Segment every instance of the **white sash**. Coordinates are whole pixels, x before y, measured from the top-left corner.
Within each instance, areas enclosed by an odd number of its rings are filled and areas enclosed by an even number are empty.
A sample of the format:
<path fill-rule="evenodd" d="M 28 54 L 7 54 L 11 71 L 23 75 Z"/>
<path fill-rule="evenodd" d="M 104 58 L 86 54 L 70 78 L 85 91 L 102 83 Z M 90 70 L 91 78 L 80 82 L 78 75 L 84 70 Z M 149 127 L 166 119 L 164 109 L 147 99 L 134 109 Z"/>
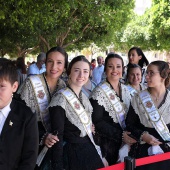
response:
<path fill-rule="evenodd" d="M 115 91 L 112 89 L 111 89 L 110 85 L 106 82 L 103 83 L 103 84 L 99 86 L 104 92 L 106 95 L 109 101 L 112 105 L 114 110 L 116 113 L 117 118 L 119 123 L 123 130 L 124 129 L 126 128 L 125 121 L 126 111 L 125 113 L 124 108 L 121 102 L 120 101 L 120 100 L 116 95 Z"/>
<path fill-rule="evenodd" d="M 100 157 L 103 162 L 104 166 L 106 164 L 106 160 L 104 158 L 104 161 L 101 153 L 101 150 L 99 146 L 95 144 L 92 134 L 91 128 L 92 126 L 91 118 L 88 116 L 84 108 L 73 92 L 68 88 L 64 89 L 66 90 L 61 91 L 61 92 L 63 95 L 67 100 L 79 118 L 83 125 L 87 134 L 89 137 L 91 141 L 95 147 Z"/>
<path fill-rule="evenodd" d="M 152 124 L 156 130 L 165 142 L 166 141 L 170 141 L 170 135 L 169 130 L 164 121 L 158 110 L 154 104 L 154 102 L 153 102 L 151 97 L 148 91 L 146 90 L 139 92 L 139 97 L 147 114 L 145 114 L 147 118 L 147 119 L 151 120 Z"/>
<path fill-rule="evenodd" d="M 37 102 L 38 108 L 41 118 L 43 124 L 47 132 L 48 131 L 49 133 L 50 129 L 50 122 L 49 118 L 48 109 L 46 109 L 49 103 L 49 100 L 48 95 L 47 95 L 42 82 L 39 76 L 30 76 L 30 79 L 33 87 Z"/>
<path fill-rule="evenodd" d="M 137 93 L 137 92 L 131 85 L 127 85 L 127 88 L 132 96 L 135 96 L 133 95 Z"/>

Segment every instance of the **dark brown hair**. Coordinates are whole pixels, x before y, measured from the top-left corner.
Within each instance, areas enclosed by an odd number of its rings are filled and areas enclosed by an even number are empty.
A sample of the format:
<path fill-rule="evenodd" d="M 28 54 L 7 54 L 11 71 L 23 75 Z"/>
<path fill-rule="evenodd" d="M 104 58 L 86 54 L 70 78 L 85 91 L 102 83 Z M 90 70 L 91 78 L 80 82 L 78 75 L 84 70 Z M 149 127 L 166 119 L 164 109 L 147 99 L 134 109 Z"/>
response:
<path fill-rule="evenodd" d="M 146 57 L 142 51 L 139 47 L 133 47 L 129 50 L 128 55 L 128 59 L 130 55 L 130 53 L 133 49 L 134 50 L 137 52 L 138 56 L 142 56 L 142 57 L 139 61 L 138 65 L 139 65 L 142 69 L 145 64 L 147 66 L 149 63 Z M 129 62 L 128 66 L 130 64 Z"/>
<path fill-rule="evenodd" d="M 112 58 L 117 58 L 121 60 L 122 62 L 122 74 L 123 72 L 124 62 L 121 56 L 117 54 L 111 52 L 111 53 L 108 54 L 105 60 L 104 71 L 106 71 L 107 63 L 108 65 L 108 60 Z"/>
<path fill-rule="evenodd" d="M 164 79 L 165 79 L 165 87 L 169 87 L 170 85 L 170 69 L 168 63 L 164 61 L 158 60 L 156 61 L 154 61 L 149 64 L 150 65 L 154 65 L 158 67 L 158 71 L 160 72 L 160 76 Z"/>
<path fill-rule="evenodd" d="M 17 69 L 13 61 L 9 60 L 5 58 L 0 58 L 0 80 L 5 80 L 10 82 L 12 86 L 16 81 L 18 81 L 18 76 Z"/>
<path fill-rule="evenodd" d="M 52 47 L 46 54 L 46 61 L 47 61 L 49 54 L 53 52 L 59 52 L 64 56 L 65 60 L 65 69 L 67 69 L 68 65 L 68 55 L 64 49 L 64 48 L 57 46 L 56 47 Z"/>
<path fill-rule="evenodd" d="M 87 60 L 85 56 L 81 55 L 78 56 L 72 59 L 72 61 L 71 61 L 67 70 L 67 75 L 69 76 L 71 72 L 72 67 L 76 62 L 81 61 L 82 61 L 86 62 L 89 66 L 89 70 L 90 72 L 91 65 L 89 61 Z M 89 72 L 89 74 L 90 74 L 90 73 Z"/>
<path fill-rule="evenodd" d="M 142 74 L 142 68 L 137 64 L 131 64 L 131 62 L 128 66 L 127 71 L 127 77 L 128 79 L 129 73 L 130 71 L 135 68 L 139 68 L 141 72 L 141 76 Z"/>

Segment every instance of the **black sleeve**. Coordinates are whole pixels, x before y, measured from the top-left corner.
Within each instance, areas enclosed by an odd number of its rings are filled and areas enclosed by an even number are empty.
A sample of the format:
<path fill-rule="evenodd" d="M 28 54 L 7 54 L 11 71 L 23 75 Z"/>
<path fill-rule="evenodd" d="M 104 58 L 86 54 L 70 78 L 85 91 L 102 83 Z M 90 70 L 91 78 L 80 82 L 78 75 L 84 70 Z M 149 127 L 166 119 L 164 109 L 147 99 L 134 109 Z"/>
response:
<path fill-rule="evenodd" d="M 33 170 L 35 166 L 37 158 L 38 150 L 38 128 L 37 124 L 36 115 L 34 114 L 30 111 L 31 117 L 27 120 L 24 131 L 24 136 L 22 152 L 21 156 L 21 160 L 19 164 L 18 170 Z"/>
<path fill-rule="evenodd" d="M 143 125 L 141 123 L 139 117 L 135 112 L 135 111 L 132 106 L 131 104 L 126 118 L 126 126 L 127 130 L 131 132 L 133 136 L 134 135 L 137 139 L 140 139 L 140 137 L 142 133 L 145 129 Z"/>
<path fill-rule="evenodd" d="M 97 131 L 102 134 L 103 134 L 105 138 L 106 137 L 111 139 L 118 143 L 122 140 L 122 131 L 119 124 L 117 122 L 117 124 L 112 121 L 114 120 L 111 120 L 111 123 L 109 123 L 107 122 L 107 118 L 104 118 L 104 112 L 106 112 L 103 106 L 100 106 L 97 101 L 97 100 L 90 99 L 90 101 L 93 107 L 92 120 L 95 126 L 96 131 Z M 108 117 L 109 121 L 110 121 L 110 119 L 112 118 Z"/>
<path fill-rule="evenodd" d="M 50 107 L 49 110 L 50 115 L 51 119 L 51 124 L 52 132 L 56 131 L 58 136 L 59 140 L 56 144 L 53 145 L 52 150 L 52 169 L 55 170 L 63 170 L 63 139 L 64 131 L 65 115 L 65 111 L 62 107 L 58 106 L 54 106 L 56 107 Z"/>

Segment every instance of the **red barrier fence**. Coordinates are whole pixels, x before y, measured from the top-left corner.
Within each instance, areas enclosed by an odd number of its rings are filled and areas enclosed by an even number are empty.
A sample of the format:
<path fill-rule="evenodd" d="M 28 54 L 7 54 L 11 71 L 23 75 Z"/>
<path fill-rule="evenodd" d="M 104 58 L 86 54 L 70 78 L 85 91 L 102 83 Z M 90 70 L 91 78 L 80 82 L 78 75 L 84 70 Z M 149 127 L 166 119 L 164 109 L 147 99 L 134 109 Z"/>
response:
<path fill-rule="evenodd" d="M 170 159 L 170 152 L 168 152 L 166 153 L 157 155 L 145 157 L 144 158 L 140 158 L 135 160 L 136 162 L 136 166 L 140 166 L 153 163 L 163 161 Z M 122 163 L 116 164 L 105 168 L 99 169 L 102 170 L 124 170 L 125 168 L 124 162 Z"/>

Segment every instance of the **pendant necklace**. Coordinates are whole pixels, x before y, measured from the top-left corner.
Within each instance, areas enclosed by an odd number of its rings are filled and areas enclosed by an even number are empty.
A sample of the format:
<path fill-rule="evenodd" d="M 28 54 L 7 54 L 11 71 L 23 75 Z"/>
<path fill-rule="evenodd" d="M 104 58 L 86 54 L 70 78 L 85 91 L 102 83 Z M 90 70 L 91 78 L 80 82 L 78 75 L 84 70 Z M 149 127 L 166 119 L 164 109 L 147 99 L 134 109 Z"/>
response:
<path fill-rule="evenodd" d="M 68 87 L 74 94 L 78 99 L 84 108 L 84 106 L 82 102 L 82 91 L 80 91 L 79 96 L 79 98 L 72 88 L 68 85 Z"/>

